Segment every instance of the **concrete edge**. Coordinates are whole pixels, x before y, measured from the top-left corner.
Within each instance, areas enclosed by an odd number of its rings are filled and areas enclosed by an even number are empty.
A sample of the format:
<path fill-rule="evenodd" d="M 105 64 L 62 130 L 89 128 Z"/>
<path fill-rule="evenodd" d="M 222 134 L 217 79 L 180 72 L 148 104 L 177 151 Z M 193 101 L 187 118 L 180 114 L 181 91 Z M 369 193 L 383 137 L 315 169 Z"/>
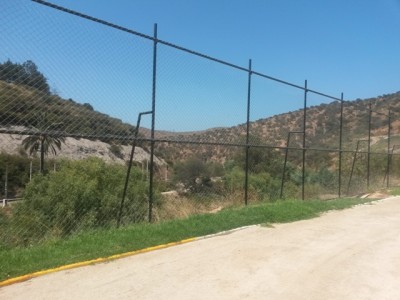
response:
<path fill-rule="evenodd" d="M 258 224 L 254 224 L 256 225 L 249 225 L 236 228 L 219 232 L 214 234 L 210 234 L 208 235 L 195 238 L 197 240 L 201 240 L 215 237 L 220 236 L 221 236 L 233 233 L 237 231 L 238 231 L 246 229 L 253 227 L 257 227 L 261 226 Z"/>
<path fill-rule="evenodd" d="M 95 259 L 85 261 L 61 266 L 59 267 L 48 269 L 31 273 L 24 275 L 0 281 L 0 287 L 11 285 L 15 283 L 19 283 L 37 277 L 48 274 L 54 273 L 59 271 L 71 269 L 90 265 L 114 260 L 139 254 L 153 251 L 170 247 L 187 243 L 192 242 L 199 239 L 197 238 L 189 238 L 181 241 L 164 244 L 150 247 L 138 250 L 123 253 Z"/>
<path fill-rule="evenodd" d="M 33 278 L 48 274 L 54 273 L 60 271 L 67 270 L 80 267 L 87 266 L 99 263 L 107 262 L 118 259 L 136 255 L 143 253 L 149 252 L 166 248 L 196 241 L 213 237 L 226 235 L 234 232 L 246 229 L 251 227 L 260 226 L 258 225 L 248 225 L 250 226 L 245 226 L 208 235 L 204 236 L 191 238 L 182 240 L 177 242 L 173 242 L 165 244 L 150 247 L 138 250 L 113 255 L 106 257 L 89 260 L 81 262 L 74 263 L 58 267 L 35 272 L 1 281 L 0 282 L 0 288 L 6 286 L 26 281 Z"/>

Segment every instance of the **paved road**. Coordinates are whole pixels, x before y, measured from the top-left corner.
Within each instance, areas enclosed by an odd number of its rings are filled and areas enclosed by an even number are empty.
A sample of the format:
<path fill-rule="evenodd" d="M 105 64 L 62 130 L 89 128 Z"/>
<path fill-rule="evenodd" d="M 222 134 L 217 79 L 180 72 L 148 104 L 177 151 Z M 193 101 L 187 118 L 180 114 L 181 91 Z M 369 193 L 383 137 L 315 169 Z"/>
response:
<path fill-rule="evenodd" d="M 349 210 L 330 212 L 319 218 L 286 224 L 275 225 L 271 228 L 255 226 L 226 235 L 215 237 L 110 262 L 51 274 L 0 289 L 0 299 L 184 299 L 366 299 L 400 299 L 400 197 L 378 201 L 373 204 L 358 206 Z"/>

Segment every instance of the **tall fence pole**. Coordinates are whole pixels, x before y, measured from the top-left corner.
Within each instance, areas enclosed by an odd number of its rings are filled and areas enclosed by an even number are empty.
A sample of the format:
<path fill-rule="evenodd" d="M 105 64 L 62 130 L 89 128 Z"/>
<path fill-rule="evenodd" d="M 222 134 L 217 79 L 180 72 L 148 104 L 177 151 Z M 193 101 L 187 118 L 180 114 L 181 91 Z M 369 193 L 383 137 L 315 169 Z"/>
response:
<path fill-rule="evenodd" d="M 368 129 L 368 142 L 367 161 L 367 188 L 369 188 L 370 184 L 370 156 L 371 138 L 371 129 L 372 111 L 372 105 L 370 100 L 369 105 L 369 110 Z"/>
<path fill-rule="evenodd" d="M 339 171 L 338 178 L 338 196 L 340 199 L 341 195 L 341 190 L 342 170 L 342 153 L 343 129 L 343 93 L 341 93 L 340 108 L 340 122 L 339 141 L 339 168 L 338 173 Z"/>
<path fill-rule="evenodd" d="M 386 184 L 387 182 L 387 188 L 389 188 L 390 184 L 390 152 L 391 134 L 391 111 L 389 108 L 388 115 L 388 129 L 387 154 L 387 179 Z"/>
<path fill-rule="evenodd" d="M 284 163 L 283 167 L 281 183 L 280 195 L 280 199 L 284 198 L 283 197 L 283 193 L 285 177 L 286 169 L 288 154 L 289 147 L 290 137 L 291 132 L 288 133 L 288 134 L 286 146 L 285 153 Z"/>
<path fill-rule="evenodd" d="M 306 199 L 305 198 L 305 165 L 306 145 L 306 124 L 307 104 L 307 91 L 308 93 L 307 84 L 307 80 L 305 80 L 304 95 L 304 107 L 303 126 L 303 142 L 302 161 L 302 200 Z"/>
<path fill-rule="evenodd" d="M 153 198 L 153 191 L 154 169 L 154 151 L 155 143 L 154 138 L 155 134 L 155 120 L 156 98 L 156 88 L 157 54 L 157 24 L 154 24 L 154 32 L 153 55 L 153 62 L 152 97 L 152 109 L 151 132 L 151 142 L 150 161 L 150 165 L 149 188 L 149 203 L 148 218 L 149 222 L 152 222 Z"/>
<path fill-rule="evenodd" d="M 250 118 L 251 98 L 251 84 L 252 66 L 252 62 L 250 58 L 249 62 L 248 77 L 248 84 L 247 105 L 247 111 L 246 132 L 246 151 L 245 172 L 245 187 L 244 185 L 245 193 L 245 205 L 249 204 L 248 203 L 248 186 L 249 166 L 249 146 L 250 122 Z"/>

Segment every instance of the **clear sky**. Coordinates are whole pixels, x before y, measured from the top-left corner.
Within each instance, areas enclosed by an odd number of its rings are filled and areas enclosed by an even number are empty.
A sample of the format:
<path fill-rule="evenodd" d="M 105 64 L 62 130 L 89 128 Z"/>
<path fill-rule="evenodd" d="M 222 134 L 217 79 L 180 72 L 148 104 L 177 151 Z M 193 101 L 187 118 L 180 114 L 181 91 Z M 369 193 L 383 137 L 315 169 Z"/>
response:
<path fill-rule="evenodd" d="M 342 91 L 346 100 L 379 96 L 400 90 L 400 0 L 168 0 L 52 0 L 51 2 L 149 35 L 153 35 L 153 24 L 158 23 L 158 38 L 246 67 L 251 58 L 253 70 L 300 85 L 307 79 L 309 88 L 339 97 Z M 42 6 L 27 0 L 0 0 L 0 62 L 9 59 L 19 62 L 29 59 L 35 61 L 52 86 L 62 97 L 91 103 L 95 109 L 135 124 L 137 112 L 150 109 L 151 94 L 152 46 L 151 42 L 136 38 Z M 181 131 L 203 129 L 220 126 L 232 126 L 246 121 L 247 74 L 160 46 L 158 58 L 157 107 L 157 129 Z M 303 92 L 252 76 L 252 120 L 301 108 Z M 310 95 L 309 106 L 331 101 Z"/>

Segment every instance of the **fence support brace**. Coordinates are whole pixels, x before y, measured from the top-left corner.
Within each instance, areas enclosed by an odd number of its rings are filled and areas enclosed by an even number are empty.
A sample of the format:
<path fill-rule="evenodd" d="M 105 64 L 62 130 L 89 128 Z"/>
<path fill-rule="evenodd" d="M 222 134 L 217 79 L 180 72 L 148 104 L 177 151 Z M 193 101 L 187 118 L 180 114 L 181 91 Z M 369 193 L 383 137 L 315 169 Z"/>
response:
<path fill-rule="evenodd" d="M 280 198 L 281 199 L 283 198 L 283 194 L 285 177 L 287 163 L 288 153 L 290 141 L 291 134 L 304 134 L 304 132 L 302 131 L 292 131 L 288 133 L 287 142 L 285 152 L 284 164 L 283 169 L 282 177 L 281 181 Z"/>
<path fill-rule="evenodd" d="M 124 188 L 119 210 L 117 222 L 117 228 L 120 226 L 122 215 L 124 203 L 128 186 L 131 169 L 135 150 L 139 131 L 141 119 L 142 115 L 150 114 L 153 112 L 151 111 L 147 111 L 149 112 L 145 112 L 139 113 L 137 123 L 135 130 L 134 138 L 130 155 L 130 159 L 129 160 L 127 174 L 126 176 Z"/>

